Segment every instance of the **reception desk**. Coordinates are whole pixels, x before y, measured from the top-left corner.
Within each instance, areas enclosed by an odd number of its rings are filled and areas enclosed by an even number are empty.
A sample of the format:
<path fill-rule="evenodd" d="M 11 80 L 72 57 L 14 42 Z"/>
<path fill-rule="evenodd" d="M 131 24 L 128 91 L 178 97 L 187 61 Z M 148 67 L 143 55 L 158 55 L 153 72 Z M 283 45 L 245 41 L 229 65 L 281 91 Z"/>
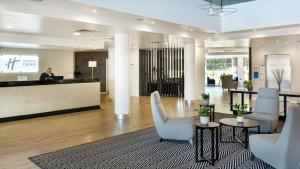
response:
<path fill-rule="evenodd" d="M 87 110 L 96 109 L 100 108 L 100 83 L 98 80 L 90 79 L 72 79 L 68 80 L 48 81 L 28 81 L 0 82 L 0 122 L 3 122 L 16 120 L 54 115 Z"/>

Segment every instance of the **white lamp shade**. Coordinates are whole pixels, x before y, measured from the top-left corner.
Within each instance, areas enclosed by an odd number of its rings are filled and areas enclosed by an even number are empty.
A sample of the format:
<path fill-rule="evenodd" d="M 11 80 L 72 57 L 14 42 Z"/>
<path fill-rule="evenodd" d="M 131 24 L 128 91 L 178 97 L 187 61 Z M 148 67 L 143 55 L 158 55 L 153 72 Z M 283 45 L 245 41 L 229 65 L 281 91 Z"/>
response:
<path fill-rule="evenodd" d="M 88 67 L 97 67 L 97 61 L 88 61 Z"/>

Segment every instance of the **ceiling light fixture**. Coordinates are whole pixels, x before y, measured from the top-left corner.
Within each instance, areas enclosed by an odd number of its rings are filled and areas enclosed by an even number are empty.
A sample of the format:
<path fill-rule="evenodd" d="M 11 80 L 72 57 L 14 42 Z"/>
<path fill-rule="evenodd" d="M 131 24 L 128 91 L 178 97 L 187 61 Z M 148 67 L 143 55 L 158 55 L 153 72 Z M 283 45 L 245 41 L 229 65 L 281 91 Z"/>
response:
<path fill-rule="evenodd" d="M 73 32 L 74 37 L 75 36 L 79 36 L 80 34 L 80 32 Z"/>
<path fill-rule="evenodd" d="M 91 12 L 96 13 L 97 13 L 97 10 L 95 9 Z"/>
<path fill-rule="evenodd" d="M 201 10 L 206 11 L 206 13 L 210 16 L 217 16 L 224 17 L 222 16 L 232 14 L 238 11 L 236 8 L 230 8 L 224 7 L 224 3 L 222 2 L 225 0 L 210 0 L 209 3 L 210 4 L 201 5 L 200 8 Z"/>
<path fill-rule="evenodd" d="M 150 22 L 153 24 L 155 24 L 155 22 L 153 21 Z"/>
<path fill-rule="evenodd" d="M 8 29 L 13 29 L 15 27 L 11 25 L 6 25 L 5 28 Z"/>

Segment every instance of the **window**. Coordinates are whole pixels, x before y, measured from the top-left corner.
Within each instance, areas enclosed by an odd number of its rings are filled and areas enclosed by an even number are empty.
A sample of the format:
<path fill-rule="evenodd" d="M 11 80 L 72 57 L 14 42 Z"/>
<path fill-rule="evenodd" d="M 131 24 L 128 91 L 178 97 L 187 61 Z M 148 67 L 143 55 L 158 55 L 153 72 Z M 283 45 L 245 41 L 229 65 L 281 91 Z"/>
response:
<path fill-rule="evenodd" d="M 217 84 L 220 80 L 221 75 L 225 73 L 226 74 L 232 74 L 232 58 L 209 58 L 211 59 L 206 59 L 206 73 L 207 77 L 214 78 L 216 81 Z"/>

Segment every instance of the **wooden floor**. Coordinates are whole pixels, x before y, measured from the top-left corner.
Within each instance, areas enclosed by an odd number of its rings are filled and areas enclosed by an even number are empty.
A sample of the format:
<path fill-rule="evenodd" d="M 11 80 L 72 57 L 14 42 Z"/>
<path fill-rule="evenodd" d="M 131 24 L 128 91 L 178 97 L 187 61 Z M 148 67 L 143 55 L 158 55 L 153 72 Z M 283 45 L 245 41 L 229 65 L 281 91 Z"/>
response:
<path fill-rule="evenodd" d="M 28 160 L 28 157 L 54 151 L 73 146 L 121 134 L 146 128 L 153 126 L 150 105 L 150 97 L 131 97 L 131 111 L 130 118 L 126 120 L 116 120 L 114 114 L 113 103 L 107 99 L 107 95 L 101 95 L 102 106 L 102 110 L 94 110 L 69 114 L 25 120 L 5 123 L 0 123 L 0 169 L 25 169 L 38 168 Z M 167 111 L 170 116 L 191 116 L 195 113 L 194 109 L 197 108 L 198 103 L 189 105 L 181 99 L 175 98 L 163 98 L 163 102 Z M 217 106 L 217 111 L 221 111 L 228 112 L 228 96 L 222 94 L 221 98 L 217 97 L 215 101 L 219 106 Z"/>

